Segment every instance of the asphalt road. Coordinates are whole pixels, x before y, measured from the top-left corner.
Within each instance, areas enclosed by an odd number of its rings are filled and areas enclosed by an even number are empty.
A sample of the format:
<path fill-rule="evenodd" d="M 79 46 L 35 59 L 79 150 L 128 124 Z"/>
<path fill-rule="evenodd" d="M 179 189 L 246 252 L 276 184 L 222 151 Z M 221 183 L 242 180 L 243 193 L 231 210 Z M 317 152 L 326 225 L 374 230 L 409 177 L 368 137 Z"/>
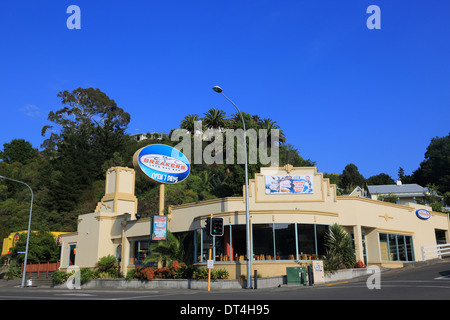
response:
<path fill-rule="evenodd" d="M 368 277 L 311 287 L 295 286 L 284 286 L 276 288 L 252 290 L 226 290 L 218 291 L 184 290 L 126 290 L 122 289 L 114 290 L 87 289 L 75 290 L 31 287 L 27 288 L 15 287 L 11 285 L 0 284 L 0 300 L 45 300 L 49 301 L 62 300 L 69 302 L 87 300 L 132 301 L 145 300 L 149 303 L 145 305 L 163 308 L 168 312 L 178 315 L 200 316 L 209 317 L 220 315 L 230 317 L 237 314 L 241 316 L 259 315 L 263 316 L 289 310 L 295 309 L 300 306 L 305 306 L 305 301 L 316 300 L 337 300 L 341 301 L 368 300 L 450 300 L 450 261 L 445 260 L 427 265 L 416 264 L 412 267 L 386 271 L 379 274 L 379 288 L 369 289 L 367 285 Z"/>

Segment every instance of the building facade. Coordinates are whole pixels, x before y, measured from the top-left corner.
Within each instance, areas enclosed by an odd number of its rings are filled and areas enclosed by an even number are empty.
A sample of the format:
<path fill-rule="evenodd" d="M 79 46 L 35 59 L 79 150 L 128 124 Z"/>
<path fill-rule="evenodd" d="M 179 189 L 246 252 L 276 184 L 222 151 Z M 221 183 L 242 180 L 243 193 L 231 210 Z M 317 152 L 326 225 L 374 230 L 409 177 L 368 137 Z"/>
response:
<path fill-rule="evenodd" d="M 353 239 L 357 259 L 369 265 L 379 265 L 397 267 L 409 262 L 421 260 L 421 246 L 437 245 L 437 234 L 443 235 L 449 243 L 449 215 L 431 211 L 431 207 L 410 203 L 401 205 L 355 196 L 336 196 L 336 187 L 314 167 L 295 168 L 288 165 L 282 168 L 261 168 L 261 172 L 249 181 L 249 203 L 252 262 L 252 268 L 264 277 L 286 274 L 286 267 L 297 266 L 303 262 L 319 259 L 325 254 L 324 240 L 329 227 L 336 223 L 343 226 Z M 144 263 L 150 243 L 150 219 L 137 219 L 137 201 L 134 195 L 134 169 L 115 167 L 107 171 L 105 195 L 93 213 L 79 216 L 78 232 L 62 236 L 62 248 L 61 265 L 63 269 L 73 263 L 81 267 L 93 267 L 102 256 L 113 254 L 120 258 L 122 271 Z M 199 266 L 204 266 L 208 257 L 209 244 L 212 240 L 214 245 L 212 257 L 217 268 L 228 269 L 231 278 L 246 274 L 245 196 L 209 200 L 169 207 L 168 228 L 172 233 L 187 233 L 191 242 L 189 251 L 193 262 Z M 224 236 L 211 238 L 205 230 L 205 220 L 211 216 L 224 218 Z M 422 208 L 430 215 L 426 218 L 415 213 Z"/>

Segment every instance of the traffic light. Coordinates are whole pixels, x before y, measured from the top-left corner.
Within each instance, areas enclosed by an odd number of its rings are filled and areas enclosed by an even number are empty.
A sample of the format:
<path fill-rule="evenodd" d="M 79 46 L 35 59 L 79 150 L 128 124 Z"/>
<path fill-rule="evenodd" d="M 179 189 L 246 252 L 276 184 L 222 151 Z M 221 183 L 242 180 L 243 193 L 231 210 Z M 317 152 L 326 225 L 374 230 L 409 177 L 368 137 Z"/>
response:
<path fill-rule="evenodd" d="M 223 218 L 214 218 L 213 216 L 211 223 L 210 227 L 211 227 L 210 231 L 210 235 L 215 236 L 223 236 Z"/>
<path fill-rule="evenodd" d="M 211 233 L 211 218 L 206 218 L 205 226 L 206 230 L 206 232 L 209 236 Z"/>

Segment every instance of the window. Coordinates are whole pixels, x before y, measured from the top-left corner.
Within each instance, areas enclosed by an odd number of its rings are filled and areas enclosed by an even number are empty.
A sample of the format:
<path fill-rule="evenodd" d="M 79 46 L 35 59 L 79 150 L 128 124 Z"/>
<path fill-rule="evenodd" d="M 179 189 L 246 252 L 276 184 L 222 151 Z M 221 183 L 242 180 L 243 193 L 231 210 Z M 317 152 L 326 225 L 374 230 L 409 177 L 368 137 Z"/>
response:
<path fill-rule="evenodd" d="M 412 237 L 410 236 L 405 236 L 406 248 L 407 256 L 407 260 L 410 261 L 415 261 L 414 253 L 413 252 Z"/>
<path fill-rule="evenodd" d="M 143 265 L 144 263 L 145 258 L 150 254 L 149 249 L 149 240 L 136 240 L 134 241 L 130 241 L 130 259 L 129 263 L 132 265 Z"/>
<path fill-rule="evenodd" d="M 202 258 L 202 261 L 205 262 L 209 259 L 209 252 L 210 244 L 210 240 L 213 241 L 212 237 L 210 236 L 209 231 L 206 230 L 206 228 L 202 228 L 202 248 L 203 250 L 201 254 Z"/>
<path fill-rule="evenodd" d="M 71 244 L 69 247 L 69 266 L 75 265 L 76 248 L 76 244 Z"/>
<path fill-rule="evenodd" d="M 327 234 L 329 230 L 329 226 L 327 225 L 316 225 L 316 229 L 317 249 L 317 254 L 320 256 L 326 255 L 326 249 L 325 242 L 326 234 Z"/>
<path fill-rule="evenodd" d="M 315 254 L 316 252 L 315 241 L 315 225 L 313 224 L 297 224 L 298 249 L 300 255 L 307 254 L 305 255 L 311 254 Z M 302 259 L 304 258 L 299 258 Z"/>
<path fill-rule="evenodd" d="M 396 238 L 397 238 L 395 234 L 389 234 L 388 237 L 389 243 L 390 261 L 398 261 L 398 257 L 397 246 Z"/>
<path fill-rule="evenodd" d="M 295 224 L 274 224 L 276 257 L 276 260 L 294 260 L 296 253 L 295 228 Z"/>
<path fill-rule="evenodd" d="M 246 226 L 244 225 L 233 225 L 232 228 L 232 250 L 233 260 L 236 261 L 242 261 L 246 260 Z"/>
<path fill-rule="evenodd" d="M 215 261 L 230 261 L 231 254 L 230 237 L 230 226 L 224 226 L 224 232 L 223 236 L 215 236 L 214 242 L 215 240 Z"/>
<path fill-rule="evenodd" d="M 413 250 L 412 236 L 405 235 L 393 234 L 380 233 L 379 236 L 381 255 L 382 261 L 415 261 Z"/>
<path fill-rule="evenodd" d="M 446 238 L 446 232 L 445 230 L 441 230 L 435 229 L 436 242 L 438 244 L 436 245 L 445 244 L 447 243 Z"/>
<path fill-rule="evenodd" d="M 329 229 L 329 225 L 284 223 L 268 223 L 264 224 L 251 224 L 251 243 L 253 251 L 253 260 L 310 260 L 325 254 L 325 237 Z M 216 236 L 214 241 L 215 245 L 213 249 L 213 259 L 216 261 L 246 261 L 247 257 L 246 234 L 246 225 L 224 225 L 224 235 L 220 237 Z M 209 256 L 209 237 L 204 228 L 196 230 L 194 238 L 196 262 L 206 262 Z"/>
<path fill-rule="evenodd" d="M 255 260 L 273 260 L 274 256 L 273 228 L 273 224 L 252 224 L 253 238 L 253 254 Z"/>

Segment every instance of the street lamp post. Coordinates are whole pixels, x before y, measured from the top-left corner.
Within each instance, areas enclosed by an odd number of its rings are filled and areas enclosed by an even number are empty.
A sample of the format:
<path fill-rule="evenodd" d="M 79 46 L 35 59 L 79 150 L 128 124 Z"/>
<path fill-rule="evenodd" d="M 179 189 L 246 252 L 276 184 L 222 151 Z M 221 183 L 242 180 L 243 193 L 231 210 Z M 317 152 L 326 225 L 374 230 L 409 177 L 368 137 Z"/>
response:
<path fill-rule="evenodd" d="M 246 129 L 244 119 L 241 112 L 237 106 L 222 92 L 223 90 L 218 86 L 214 86 L 213 89 L 215 92 L 220 93 L 235 107 L 240 115 L 242 121 L 244 134 L 244 146 L 245 168 L 245 198 L 246 220 L 246 237 L 247 259 L 247 288 L 252 288 L 251 281 L 251 263 L 252 257 L 250 243 L 250 230 L 249 207 L 249 203 L 248 180 L 248 167 L 247 152 Z"/>
<path fill-rule="evenodd" d="M 29 244 L 30 230 L 32 213 L 33 197 L 33 192 L 30 186 L 24 182 L 9 178 L 0 175 L 0 179 L 1 178 L 5 179 L 24 184 L 28 187 L 31 193 L 31 198 L 30 211 L 28 227 L 27 237 L 25 253 L 24 264 L 22 278 L 21 287 L 25 287 L 25 283 L 26 271 L 28 252 Z"/>

